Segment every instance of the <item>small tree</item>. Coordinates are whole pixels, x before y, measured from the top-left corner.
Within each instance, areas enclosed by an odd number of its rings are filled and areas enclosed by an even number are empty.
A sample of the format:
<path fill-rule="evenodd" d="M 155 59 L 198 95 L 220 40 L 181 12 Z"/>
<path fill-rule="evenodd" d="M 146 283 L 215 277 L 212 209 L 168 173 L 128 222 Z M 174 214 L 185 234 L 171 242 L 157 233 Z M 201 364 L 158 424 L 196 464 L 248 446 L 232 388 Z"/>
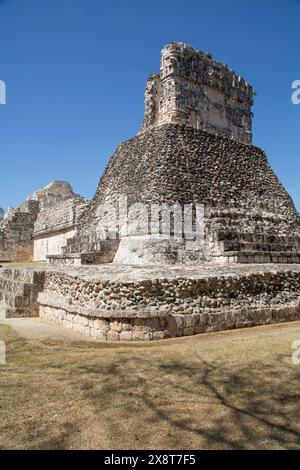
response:
<path fill-rule="evenodd" d="M 3 219 L 4 215 L 4 211 L 0 206 L 0 221 Z"/>

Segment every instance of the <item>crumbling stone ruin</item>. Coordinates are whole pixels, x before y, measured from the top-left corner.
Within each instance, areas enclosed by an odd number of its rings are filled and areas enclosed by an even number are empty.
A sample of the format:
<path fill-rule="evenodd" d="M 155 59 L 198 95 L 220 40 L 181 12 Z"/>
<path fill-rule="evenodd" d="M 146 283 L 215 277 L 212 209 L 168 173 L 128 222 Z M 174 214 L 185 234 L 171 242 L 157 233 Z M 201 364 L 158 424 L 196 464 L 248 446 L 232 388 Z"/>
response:
<path fill-rule="evenodd" d="M 83 200 L 65 183 L 55 183 L 57 189 L 49 187 L 29 198 L 25 205 L 9 213 L 0 225 L 0 258 L 14 260 L 47 260 L 47 267 L 33 271 L 5 268 L 0 270 L 0 311 L 4 316 L 35 314 L 95 338 L 113 340 L 148 340 L 300 319 L 300 232 L 299 215 L 291 198 L 273 171 L 263 150 L 252 145 L 252 107 L 254 93 L 252 87 L 227 66 L 213 60 L 211 56 L 182 43 L 171 43 L 162 50 L 160 73 L 151 76 L 146 84 L 144 121 L 138 135 L 120 145 L 108 164 L 92 200 Z"/>
<path fill-rule="evenodd" d="M 0 223 L 0 261 L 40 261 L 45 260 L 48 253 L 56 254 L 61 252 L 61 246 L 65 244 L 67 238 L 72 236 L 75 232 L 76 222 L 82 207 L 86 206 L 86 201 L 74 193 L 69 183 L 61 181 L 55 181 L 47 186 L 43 189 L 37 191 L 27 198 L 26 202 L 16 209 L 9 209 Z"/>
<path fill-rule="evenodd" d="M 34 224 L 38 211 L 38 202 L 29 200 L 15 210 L 10 208 L 5 215 L 3 220 L 0 223 L 0 261 L 12 261 L 17 260 L 19 261 L 32 260 L 33 246 L 33 241 L 32 237 Z"/>
<path fill-rule="evenodd" d="M 42 197 L 37 217 L 34 224 L 33 237 L 34 244 L 33 257 L 33 261 L 44 261 L 49 254 L 55 255 L 61 253 L 61 249 L 66 243 L 69 238 L 75 235 L 78 221 L 83 211 L 88 206 L 88 201 L 74 193 L 70 185 L 65 182 L 56 182 L 51 185 L 53 193 L 54 186 L 59 186 L 61 192 L 54 196 Z"/>

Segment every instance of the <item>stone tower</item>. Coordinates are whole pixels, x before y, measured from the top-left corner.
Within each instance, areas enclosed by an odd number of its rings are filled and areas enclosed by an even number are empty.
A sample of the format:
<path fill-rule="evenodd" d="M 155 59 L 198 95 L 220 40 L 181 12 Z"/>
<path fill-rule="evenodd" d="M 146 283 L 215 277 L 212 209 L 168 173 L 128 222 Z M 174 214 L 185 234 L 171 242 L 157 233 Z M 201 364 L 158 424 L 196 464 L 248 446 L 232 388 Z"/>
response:
<path fill-rule="evenodd" d="M 190 46 L 180 42 L 175 42 L 165 46 L 162 51 L 160 73 L 151 75 L 147 82 L 145 96 L 145 113 L 142 131 L 152 126 L 168 123 L 177 124 L 184 124 L 194 128 L 235 139 L 240 142 L 250 144 L 252 140 L 252 114 L 251 109 L 254 93 L 253 88 L 232 70 L 225 65 L 212 59 L 211 55 L 194 49 Z"/>

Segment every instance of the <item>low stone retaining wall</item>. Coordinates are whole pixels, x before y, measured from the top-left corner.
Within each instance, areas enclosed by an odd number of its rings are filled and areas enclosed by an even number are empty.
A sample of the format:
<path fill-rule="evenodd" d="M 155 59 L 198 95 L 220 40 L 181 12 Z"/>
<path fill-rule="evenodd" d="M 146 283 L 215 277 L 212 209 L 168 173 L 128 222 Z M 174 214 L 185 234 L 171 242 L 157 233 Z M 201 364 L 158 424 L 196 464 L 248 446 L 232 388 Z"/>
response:
<path fill-rule="evenodd" d="M 46 272 L 43 292 L 38 297 L 41 317 L 88 336 L 105 340 L 151 340 L 225 330 L 287 321 L 300 320 L 300 269 L 291 270 L 286 268 L 271 271 L 271 267 L 265 266 L 259 271 L 236 267 L 224 269 L 216 268 L 202 268 L 196 273 L 195 267 L 184 271 L 177 269 L 164 271 L 167 277 L 155 277 L 160 274 L 156 269 L 143 270 L 135 267 L 126 268 L 111 267 L 68 272 L 50 270 Z"/>
<path fill-rule="evenodd" d="M 157 312 L 142 313 L 132 312 L 101 310 L 86 308 L 72 303 L 72 299 L 55 294 L 41 292 L 38 298 L 40 309 L 40 317 L 54 322 L 88 336 L 104 340 L 121 340 L 125 341 L 136 340 L 145 340 L 160 339 L 171 336 L 167 331 L 169 319 L 167 314 L 161 314 L 159 317 Z"/>
<path fill-rule="evenodd" d="M 182 314 L 174 314 L 149 312 L 148 314 L 140 312 L 99 311 L 71 304 L 71 299 L 51 294 L 40 293 L 38 298 L 40 307 L 40 317 L 58 324 L 95 339 L 117 341 L 145 341 L 198 334 L 274 323 L 278 323 L 300 319 L 300 304 L 292 303 L 283 307 L 265 308 L 266 309 L 252 308 L 242 310 L 220 311 L 214 313 Z"/>
<path fill-rule="evenodd" d="M 39 316 L 90 337 L 111 341 L 151 340 L 182 336 L 289 321 L 300 320 L 300 266 L 286 265 L 219 266 L 209 265 L 182 267 L 152 267 L 111 265 L 58 269 L 0 269 L 0 314 L 7 316 Z"/>

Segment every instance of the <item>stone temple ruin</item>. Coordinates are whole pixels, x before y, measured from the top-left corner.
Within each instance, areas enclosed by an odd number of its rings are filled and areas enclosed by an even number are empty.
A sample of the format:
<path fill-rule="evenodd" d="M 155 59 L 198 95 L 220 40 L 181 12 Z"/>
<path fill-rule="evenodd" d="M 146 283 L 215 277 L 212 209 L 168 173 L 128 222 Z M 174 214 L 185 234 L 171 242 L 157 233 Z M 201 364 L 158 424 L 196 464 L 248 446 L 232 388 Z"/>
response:
<path fill-rule="evenodd" d="M 0 313 L 4 316 L 39 316 L 94 338 L 113 340 L 149 340 L 300 319 L 300 218 L 291 198 L 272 170 L 263 150 L 252 145 L 252 108 L 254 92 L 251 86 L 227 66 L 213 60 L 211 56 L 179 42 L 166 45 L 162 51 L 160 72 L 149 77 L 146 87 L 144 119 L 139 134 L 119 146 L 107 166 L 92 200 L 88 201 L 75 194 L 67 182 L 55 182 L 30 196 L 24 204 L 15 210 L 10 209 L 0 224 L 0 261 L 37 261 L 46 263 L 42 267 L 10 268 L 3 266 L 0 270 Z"/>
<path fill-rule="evenodd" d="M 39 261 L 46 260 L 47 253 L 58 254 L 61 252 L 61 246 L 65 244 L 67 239 L 75 234 L 76 224 L 81 211 L 88 203 L 74 192 L 68 183 L 56 181 L 50 184 L 43 189 L 36 192 L 27 198 L 26 202 L 16 209 L 9 209 L 5 215 L 4 219 L 0 225 L 0 260 L 17 261 Z"/>

